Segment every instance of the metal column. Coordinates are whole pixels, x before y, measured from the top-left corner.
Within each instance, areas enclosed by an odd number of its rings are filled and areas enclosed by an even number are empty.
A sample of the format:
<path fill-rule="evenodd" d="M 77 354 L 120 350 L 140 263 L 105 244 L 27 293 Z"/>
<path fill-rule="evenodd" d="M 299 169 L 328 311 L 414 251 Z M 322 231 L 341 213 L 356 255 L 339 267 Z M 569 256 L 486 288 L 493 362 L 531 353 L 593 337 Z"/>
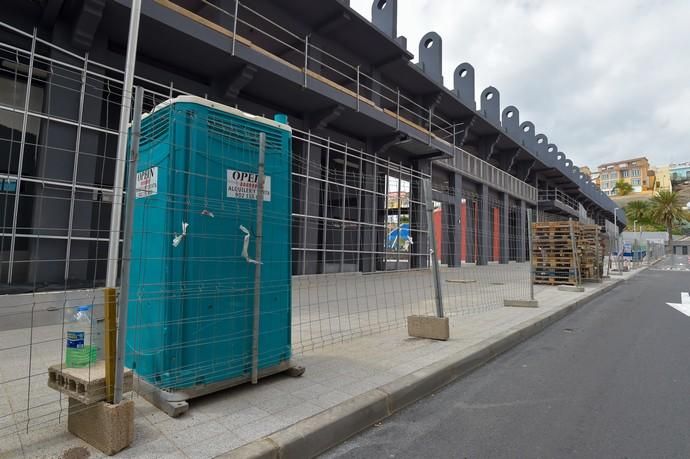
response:
<path fill-rule="evenodd" d="M 462 221 L 461 222 L 462 196 L 462 175 L 458 174 L 454 174 L 454 192 L 453 201 L 454 209 L 453 218 L 454 218 L 452 230 L 453 238 L 453 242 L 452 247 L 454 248 L 452 260 L 453 266 L 458 267 L 461 265 L 461 251 L 462 225 L 467 223 Z"/>
<path fill-rule="evenodd" d="M 104 326 L 105 335 L 106 381 L 106 391 L 113 396 L 115 381 L 115 354 L 114 343 L 117 324 L 115 315 L 119 249 L 123 191 L 127 148 L 129 119 L 131 108 L 131 99 L 135 65 L 141 4 L 141 0 L 133 0 L 130 17 L 128 44 L 127 49 L 119 126 L 119 131 L 113 190 L 113 196 L 109 240 L 106 281 L 106 287 L 104 291 L 105 325 Z M 109 402 L 112 397 L 108 397 Z"/>
<path fill-rule="evenodd" d="M 479 238 L 479 256 L 476 264 L 483 265 L 488 264 L 490 249 L 491 234 L 490 229 L 491 228 L 489 210 L 489 186 L 482 182 L 480 201 L 480 208 L 479 229 L 480 233 Z"/>
<path fill-rule="evenodd" d="M 262 249 L 263 227 L 263 212 L 265 172 L 265 160 L 266 134 L 262 132 L 259 136 L 258 186 L 257 189 L 257 218 L 256 223 L 255 256 L 254 298 L 253 311 L 252 353 L 251 383 L 256 384 L 258 380 L 259 352 L 259 343 L 261 304 L 261 271 Z"/>
<path fill-rule="evenodd" d="M 121 275 L 121 287 L 118 316 L 119 326 L 117 330 L 116 356 L 115 365 L 114 391 L 113 402 L 117 405 L 122 399 L 124 384 L 124 364 L 126 349 L 126 338 L 129 296 L 129 283 L 131 260 L 131 245 L 133 234 L 133 222 L 134 206 L 136 195 L 136 182 L 137 164 L 141 132 L 141 120 L 143 109 L 143 88 L 139 87 L 136 89 L 132 127 L 131 153 L 128 167 L 125 226 L 123 238 Z"/>
<path fill-rule="evenodd" d="M 529 242 L 527 238 L 528 225 L 531 225 L 531 208 L 529 214 L 527 213 L 527 209 L 525 201 L 520 201 L 520 214 L 518 219 L 520 227 L 518 233 L 518 262 L 524 262 L 527 258 L 526 253 L 526 249 Z"/>
<path fill-rule="evenodd" d="M 444 317 L 441 285 L 439 269 L 439 255 L 436 249 L 435 231 L 433 217 L 433 206 L 431 178 L 424 180 L 423 187 L 426 210 L 429 249 L 428 251 L 432 274 L 433 282 L 434 295 L 437 317 Z"/>
<path fill-rule="evenodd" d="M 501 246 L 500 255 L 500 263 L 505 264 L 509 262 L 510 256 L 510 199 L 508 193 L 503 193 L 503 206 L 501 214 L 501 226 L 500 230 L 501 236 L 500 242 Z"/>

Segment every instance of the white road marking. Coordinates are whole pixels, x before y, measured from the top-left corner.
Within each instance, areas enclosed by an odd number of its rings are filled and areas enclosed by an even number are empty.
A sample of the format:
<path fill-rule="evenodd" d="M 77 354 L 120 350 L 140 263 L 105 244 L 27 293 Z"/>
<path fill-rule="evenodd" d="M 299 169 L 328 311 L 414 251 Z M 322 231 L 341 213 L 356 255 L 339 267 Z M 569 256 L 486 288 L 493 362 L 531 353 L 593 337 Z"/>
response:
<path fill-rule="evenodd" d="M 690 317 L 690 294 L 687 292 L 681 292 L 681 304 L 675 303 L 665 303 L 668 305 L 682 313 Z"/>

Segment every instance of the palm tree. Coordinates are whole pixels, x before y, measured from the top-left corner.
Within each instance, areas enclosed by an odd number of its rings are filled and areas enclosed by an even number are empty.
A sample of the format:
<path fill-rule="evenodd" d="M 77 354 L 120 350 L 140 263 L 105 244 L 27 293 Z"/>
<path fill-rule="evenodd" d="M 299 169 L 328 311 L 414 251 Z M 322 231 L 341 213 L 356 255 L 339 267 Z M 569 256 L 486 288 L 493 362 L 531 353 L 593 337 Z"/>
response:
<path fill-rule="evenodd" d="M 619 179 L 616 183 L 613 189 L 614 190 L 616 191 L 619 196 L 624 196 L 632 192 L 633 188 L 631 184 L 622 179 Z"/>
<path fill-rule="evenodd" d="M 625 206 L 624 210 L 627 217 L 628 221 L 632 222 L 636 221 L 641 224 L 649 222 L 649 213 L 650 209 L 648 203 L 644 201 L 638 200 L 634 200 L 636 201 L 631 201 Z"/>
<path fill-rule="evenodd" d="M 674 223 L 687 220 L 684 209 L 677 192 L 663 191 L 659 191 L 651 200 L 650 216 L 653 221 L 659 224 L 663 224 L 666 228 L 668 233 L 669 243 L 672 241 L 672 232 Z"/>

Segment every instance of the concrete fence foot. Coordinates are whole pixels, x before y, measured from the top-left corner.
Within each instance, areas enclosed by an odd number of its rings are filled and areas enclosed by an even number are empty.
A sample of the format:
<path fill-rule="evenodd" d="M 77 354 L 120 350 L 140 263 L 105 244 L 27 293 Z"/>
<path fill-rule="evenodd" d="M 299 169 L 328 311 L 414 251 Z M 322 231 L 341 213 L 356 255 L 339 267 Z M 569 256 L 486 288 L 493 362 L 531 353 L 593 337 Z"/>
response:
<path fill-rule="evenodd" d="M 415 337 L 439 340 L 449 340 L 449 319 L 446 317 L 423 316 L 413 315 L 407 317 L 408 333 L 411 336 Z"/>
<path fill-rule="evenodd" d="M 504 307 L 519 307 L 538 308 L 538 300 L 520 300 L 504 299 Z"/>
<path fill-rule="evenodd" d="M 560 291 L 573 292 L 584 292 L 585 288 L 584 287 L 576 286 L 563 285 L 558 287 L 559 292 Z"/>
<path fill-rule="evenodd" d="M 109 456 L 115 454 L 131 445 L 134 439 L 134 400 L 125 400 L 117 404 L 109 404 L 102 401 L 89 404 L 85 404 L 70 397 L 68 413 L 68 430 L 72 433 Z"/>

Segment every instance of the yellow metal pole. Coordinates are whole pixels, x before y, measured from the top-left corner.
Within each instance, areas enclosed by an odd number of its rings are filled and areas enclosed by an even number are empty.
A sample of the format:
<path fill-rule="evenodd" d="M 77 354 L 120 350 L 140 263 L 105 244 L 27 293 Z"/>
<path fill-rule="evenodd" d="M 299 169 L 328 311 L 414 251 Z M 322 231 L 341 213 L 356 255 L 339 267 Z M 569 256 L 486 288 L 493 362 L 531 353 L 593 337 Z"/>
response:
<path fill-rule="evenodd" d="M 114 395 L 115 375 L 116 344 L 117 330 L 116 305 L 117 298 L 116 288 L 109 287 L 104 289 L 104 307 L 105 311 L 104 336 L 105 378 L 106 392 L 106 401 L 112 404 Z"/>

